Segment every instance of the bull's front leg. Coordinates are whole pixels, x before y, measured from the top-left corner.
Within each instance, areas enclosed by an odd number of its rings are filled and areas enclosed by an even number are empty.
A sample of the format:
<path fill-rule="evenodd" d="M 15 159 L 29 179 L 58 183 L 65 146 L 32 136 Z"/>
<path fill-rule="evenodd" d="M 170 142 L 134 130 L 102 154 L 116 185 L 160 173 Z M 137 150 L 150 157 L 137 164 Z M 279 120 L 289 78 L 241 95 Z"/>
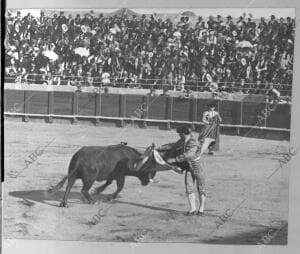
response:
<path fill-rule="evenodd" d="M 117 189 L 115 193 L 113 193 L 112 198 L 113 199 L 115 199 L 122 190 L 124 186 L 125 182 L 125 175 L 118 175 L 116 179 L 117 187 Z"/>

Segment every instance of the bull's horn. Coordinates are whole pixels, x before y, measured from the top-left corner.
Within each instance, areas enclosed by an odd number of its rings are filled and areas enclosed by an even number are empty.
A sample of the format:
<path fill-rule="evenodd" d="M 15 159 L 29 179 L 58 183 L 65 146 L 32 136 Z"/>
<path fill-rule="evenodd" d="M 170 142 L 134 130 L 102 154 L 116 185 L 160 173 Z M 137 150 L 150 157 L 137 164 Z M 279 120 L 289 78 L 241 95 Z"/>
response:
<path fill-rule="evenodd" d="M 134 163 L 135 167 L 134 168 L 135 171 L 139 171 L 144 164 L 145 164 L 148 159 L 148 156 L 147 156 L 145 157 L 144 157 L 142 161 L 138 163 Z"/>

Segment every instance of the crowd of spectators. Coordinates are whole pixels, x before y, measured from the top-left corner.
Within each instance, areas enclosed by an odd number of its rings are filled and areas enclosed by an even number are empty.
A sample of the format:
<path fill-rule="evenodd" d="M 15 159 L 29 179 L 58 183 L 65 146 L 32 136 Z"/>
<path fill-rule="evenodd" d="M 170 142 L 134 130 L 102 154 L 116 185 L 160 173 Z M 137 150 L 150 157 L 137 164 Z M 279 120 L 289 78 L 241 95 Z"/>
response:
<path fill-rule="evenodd" d="M 206 20 L 197 16 L 198 22 L 191 22 L 191 17 L 181 16 L 178 20 L 162 19 L 155 15 L 110 15 L 96 14 L 92 11 L 83 15 L 66 14 L 62 11 L 58 14 L 46 15 L 42 10 L 39 17 L 33 17 L 29 12 L 27 16 L 21 17 L 20 11 L 15 15 L 8 13 L 6 18 L 7 26 L 5 65 L 6 81 L 11 82 L 23 82 L 43 84 L 70 85 L 91 85 L 95 86 L 106 85 L 125 87 L 149 87 L 154 84 L 158 86 L 166 85 L 170 89 L 176 89 L 183 90 L 189 88 L 200 91 L 212 89 L 229 92 L 262 93 L 271 83 L 284 95 L 290 95 L 292 82 L 295 30 L 295 20 L 289 17 L 277 19 L 274 15 L 267 19 L 254 20 L 251 15 L 244 15 L 237 19 L 231 17 L 211 16 Z M 85 55 L 75 53 L 77 48 L 84 48 L 89 53 Z M 58 57 L 52 59 L 43 53 L 50 50 Z"/>

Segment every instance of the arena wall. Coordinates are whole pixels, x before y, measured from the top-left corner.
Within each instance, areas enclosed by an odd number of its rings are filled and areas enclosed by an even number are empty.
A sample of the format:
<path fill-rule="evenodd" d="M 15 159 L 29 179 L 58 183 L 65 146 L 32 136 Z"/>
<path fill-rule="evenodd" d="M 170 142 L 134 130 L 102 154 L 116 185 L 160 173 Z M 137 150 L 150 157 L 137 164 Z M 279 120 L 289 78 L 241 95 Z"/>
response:
<path fill-rule="evenodd" d="M 95 93 L 68 91 L 49 91 L 10 89 L 5 89 L 4 96 L 4 112 L 7 117 L 21 117 L 23 121 L 29 121 L 32 119 L 44 119 L 49 123 L 61 120 L 71 121 L 73 123 L 84 121 L 88 121 L 94 124 L 105 124 L 109 122 L 116 124 L 117 126 L 124 127 L 129 123 L 135 123 L 139 126 L 144 127 L 158 126 L 161 128 L 169 129 L 183 123 L 190 123 L 197 129 L 201 128 L 202 124 L 202 115 L 206 108 L 207 103 L 211 101 L 211 98 L 186 98 L 170 96 L 151 96 L 140 94 L 108 93 Z M 291 104 L 285 104 L 271 105 L 271 108 L 276 108 L 259 124 L 258 119 L 258 115 L 262 115 L 263 110 L 268 111 L 268 104 L 259 99 L 254 100 L 251 96 L 240 101 L 234 100 L 215 100 L 223 120 L 221 127 L 222 133 L 237 135 L 255 136 L 260 138 L 283 139 L 289 139 L 290 132 Z"/>

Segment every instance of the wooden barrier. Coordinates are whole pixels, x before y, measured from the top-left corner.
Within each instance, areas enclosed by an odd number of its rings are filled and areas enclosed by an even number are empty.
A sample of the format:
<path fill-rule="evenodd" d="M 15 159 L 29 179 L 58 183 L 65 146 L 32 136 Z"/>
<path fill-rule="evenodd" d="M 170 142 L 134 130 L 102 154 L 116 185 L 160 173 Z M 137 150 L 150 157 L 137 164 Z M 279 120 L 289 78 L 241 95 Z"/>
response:
<path fill-rule="evenodd" d="M 80 119 L 91 119 L 96 124 L 100 124 L 102 119 L 119 121 L 121 126 L 125 126 L 125 122 L 134 120 L 142 122 L 145 128 L 148 122 L 165 124 L 167 128 L 171 128 L 171 123 L 190 123 L 196 126 L 200 126 L 202 122 L 202 114 L 207 109 L 206 104 L 212 100 L 207 99 L 187 98 L 156 96 L 152 97 L 143 95 L 116 94 L 98 93 L 88 93 L 57 91 L 32 91 L 28 90 L 24 91 L 6 89 L 4 95 L 5 115 L 15 115 L 22 116 L 24 121 L 29 121 L 32 116 L 44 117 L 51 123 L 54 118 L 64 118 L 71 119 L 74 124 Z M 219 112 L 223 119 L 222 126 L 225 128 L 236 128 L 238 136 L 240 133 L 240 129 L 251 128 L 255 128 L 273 131 L 281 131 L 289 133 L 290 125 L 290 109 L 291 105 L 285 104 L 278 104 L 273 112 L 262 122 L 258 125 L 258 116 L 268 105 L 260 101 L 237 101 L 221 100 L 217 102 Z"/>

